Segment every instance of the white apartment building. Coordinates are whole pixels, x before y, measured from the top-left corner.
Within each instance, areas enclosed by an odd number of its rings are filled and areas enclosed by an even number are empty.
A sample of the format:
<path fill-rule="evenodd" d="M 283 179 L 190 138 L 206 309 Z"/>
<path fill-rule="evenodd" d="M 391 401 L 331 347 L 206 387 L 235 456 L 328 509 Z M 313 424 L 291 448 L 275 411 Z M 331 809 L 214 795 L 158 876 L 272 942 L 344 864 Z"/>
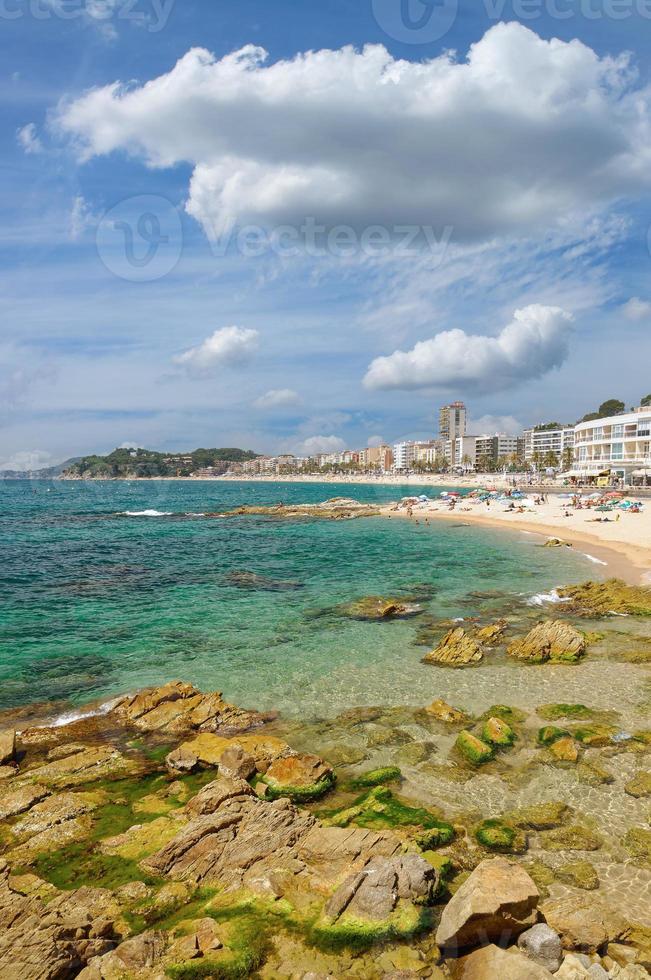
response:
<path fill-rule="evenodd" d="M 531 463 L 537 457 L 544 461 L 545 457 L 550 453 L 554 453 L 559 464 L 562 462 L 564 451 L 574 447 L 575 431 L 574 426 L 562 426 L 557 428 L 534 427 L 524 430 L 524 454 L 526 463 Z"/>
<path fill-rule="evenodd" d="M 574 460 L 572 474 L 580 478 L 589 479 L 608 472 L 619 477 L 628 484 L 633 477 L 651 476 L 651 407 L 641 407 L 630 413 L 577 424 L 575 431 Z"/>
<path fill-rule="evenodd" d="M 411 470 L 416 463 L 433 463 L 438 455 L 440 457 L 443 444 L 438 440 L 431 440 L 427 441 L 402 441 L 393 445 L 393 469 L 399 471 Z"/>

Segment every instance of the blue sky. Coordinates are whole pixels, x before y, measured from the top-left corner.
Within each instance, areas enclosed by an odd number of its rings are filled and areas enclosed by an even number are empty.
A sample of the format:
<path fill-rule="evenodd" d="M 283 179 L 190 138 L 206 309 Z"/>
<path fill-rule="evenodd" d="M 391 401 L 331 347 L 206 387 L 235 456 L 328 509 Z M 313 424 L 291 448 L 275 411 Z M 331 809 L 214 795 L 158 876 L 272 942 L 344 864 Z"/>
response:
<path fill-rule="evenodd" d="M 651 181 L 651 4 L 645 0 L 440 0 L 322 0 L 317 4 L 271 0 L 3 0 L 0 6 L 2 165 L 0 250 L 0 467 L 41 464 L 129 443 L 164 449 L 233 444 L 262 451 L 305 451 L 434 433 L 435 407 L 453 397 L 464 397 L 479 428 L 508 428 L 553 417 L 571 421 L 610 396 L 634 403 L 651 389 L 650 185 Z M 324 231 L 310 241 L 310 223 Z"/>

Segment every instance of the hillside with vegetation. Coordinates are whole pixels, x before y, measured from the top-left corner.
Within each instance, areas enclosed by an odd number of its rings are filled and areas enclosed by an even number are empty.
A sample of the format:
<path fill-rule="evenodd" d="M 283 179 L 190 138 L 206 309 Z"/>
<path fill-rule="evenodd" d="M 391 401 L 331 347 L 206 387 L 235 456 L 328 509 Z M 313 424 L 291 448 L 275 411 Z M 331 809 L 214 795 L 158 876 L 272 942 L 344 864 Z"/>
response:
<path fill-rule="evenodd" d="M 239 463 L 255 459 L 258 455 L 251 451 L 234 448 L 206 449 L 199 449 L 186 453 L 162 453 L 144 449 L 130 449 L 120 448 L 105 456 L 93 455 L 79 458 L 61 474 L 64 479 L 102 479 L 174 477 L 188 477 L 206 469 L 218 474 L 227 472 L 230 463 Z"/>

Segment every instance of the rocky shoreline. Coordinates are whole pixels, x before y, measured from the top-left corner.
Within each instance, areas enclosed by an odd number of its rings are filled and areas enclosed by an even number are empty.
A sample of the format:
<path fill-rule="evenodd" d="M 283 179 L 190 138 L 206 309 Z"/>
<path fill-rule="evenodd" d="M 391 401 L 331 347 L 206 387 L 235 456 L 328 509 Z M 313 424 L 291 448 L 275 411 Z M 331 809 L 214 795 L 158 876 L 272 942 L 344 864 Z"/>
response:
<path fill-rule="evenodd" d="M 549 703 L 528 712 L 509 704 L 495 705 L 478 717 L 440 699 L 419 708 L 359 708 L 330 719 L 302 724 L 228 704 L 218 692 L 203 693 L 180 681 L 121 697 L 64 725 L 6 728 L 0 735 L 0 976 L 9 980 L 120 980 L 220 978 L 410 978 L 572 980 L 606 977 L 640 980 L 651 972 L 651 831 L 649 824 L 651 730 L 623 728 L 619 714 L 579 704 Z M 591 637 L 572 625 L 552 618 L 515 637 L 508 621 L 445 630 L 425 662 L 439 667 L 467 669 L 499 646 L 534 670 L 572 670 L 590 648 Z M 625 609 L 636 617 L 649 615 L 649 593 L 615 583 L 587 584 L 566 594 L 575 614 L 595 616 Z M 370 597 L 347 608 L 347 615 L 380 621 L 411 614 L 409 603 L 385 597 Z"/>

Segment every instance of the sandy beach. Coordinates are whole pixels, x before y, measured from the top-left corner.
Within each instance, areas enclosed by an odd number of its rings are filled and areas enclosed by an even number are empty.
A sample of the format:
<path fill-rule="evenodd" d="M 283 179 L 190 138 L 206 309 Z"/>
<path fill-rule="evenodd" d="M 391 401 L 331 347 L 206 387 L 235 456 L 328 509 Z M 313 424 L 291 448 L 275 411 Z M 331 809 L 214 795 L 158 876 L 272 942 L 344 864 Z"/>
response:
<path fill-rule="evenodd" d="M 616 513 L 605 515 L 586 509 L 575 510 L 567 505 L 571 502 L 557 494 L 548 496 L 546 502 L 524 512 L 508 511 L 506 502 L 491 501 L 490 508 L 483 504 L 467 504 L 461 499 L 452 511 L 443 501 L 435 501 L 415 507 L 412 518 L 408 518 L 406 510 L 395 510 L 391 505 L 382 509 L 386 517 L 424 521 L 442 520 L 462 524 L 502 527 L 540 535 L 545 539 L 551 536 L 560 538 L 588 555 L 598 563 L 604 563 L 608 568 L 608 572 L 632 584 L 651 584 L 651 506 L 636 514 L 622 512 L 620 519 L 616 521 Z M 609 522 L 594 520 L 606 516 L 610 518 Z"/>

